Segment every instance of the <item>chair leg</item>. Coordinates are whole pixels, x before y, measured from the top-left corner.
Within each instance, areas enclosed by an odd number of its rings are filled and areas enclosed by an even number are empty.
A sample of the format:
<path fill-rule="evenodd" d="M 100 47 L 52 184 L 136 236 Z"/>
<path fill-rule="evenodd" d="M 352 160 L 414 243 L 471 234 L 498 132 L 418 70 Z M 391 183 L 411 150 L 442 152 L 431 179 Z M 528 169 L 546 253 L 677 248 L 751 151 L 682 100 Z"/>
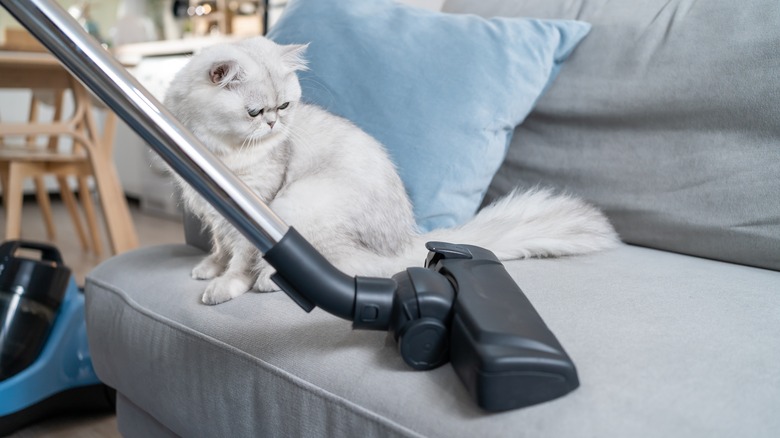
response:
<path fill-rule="evenodd" d="M 77 203 L 68 183 L 66 176 L 58 176 L 57 179 L 62 200 L 70 216 L 80 243 L 81 243 L 82 249 L 86 250 L 89 248 L 86 233 L 84 229 L 78 209 Z"/>
<path fill-rule="evenodd" d="M 5 240 L 12 240 L 21 238 L 21 223 L 23 200 L 23 183 L 27 168 L 26 163 L 11 163 L 8 168 L 7 183 L 4 187 L 6 190 L 3 197 L 7 198 L 6 203 L 6 223 Z"/>
<path fill-rule="evenodd" d="M 7 197 L 8 190 L 9 180 L 8 182 L 9 167 L 9 163 L 5 163 L 0 169 L 0 187 L 2 187 L 3 196 L 2 201 L 2 205 L 4 209 L 8 209 L 8 195 Z"/>
<path fill-rule="evenodd" d="M 94 253 L 98 256 L 102 254 L 102 244 L 100 236 L 100 232 L 93 200 L 89 189 L 88 178 L 84 176 L 78 177 L 79 187 L 79 196 L 84 207 L 86 218 L 92 241 Z"/>
<path fill-rule="evenodd" d="M 49 194 L 46 188 L 44 178 L 41 176 L 35 176 L 34 180 L 36 191 L 36 198 L 41 210 L 47 234 L 49 240 L 56 240 L 56 231 L 53 218 Z"/>

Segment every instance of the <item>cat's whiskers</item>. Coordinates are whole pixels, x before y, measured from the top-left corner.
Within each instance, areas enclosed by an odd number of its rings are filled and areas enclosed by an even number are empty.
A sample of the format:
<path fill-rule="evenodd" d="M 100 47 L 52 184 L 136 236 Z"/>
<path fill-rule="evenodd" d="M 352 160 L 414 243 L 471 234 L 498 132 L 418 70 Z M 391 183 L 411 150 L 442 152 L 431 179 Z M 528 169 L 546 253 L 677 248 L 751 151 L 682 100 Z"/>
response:
<path fill-rule="evenodd" d="M 239 148 L 239 153 L 243 153 L 248 144 L 251 141 L 252 135 L 251 133 L 250 135 L 246 136 Z"/>
<path fill-rule="evenodd" d="M 310 146 L 309 142 L 310 140 L 304 135 L 297 132 L 291 127 L 287 125 L 283 125 L 284 131 L 283 133 L 290 139 L 294 141 L 294 143 L 300 144 L 307 148 Z"/>
<path fill-rule="evenodd" d="M 256 130 L 247 135 L 239 148 L 239 153 L 243 153 L 246 149 L 254 149 L 258 147 L 262 141 L 265 135 Z"/>
<path fill-rule="evenodd" d="M 315 88 L 319 88 L 323 90 L 327 93 L 330 98 L 330 100 L 335 100 L 335 96 L 331 89 L 330 89 L 322 83 L 313 78 L 309 77 L 302 77 L 304 78 L 299 78 L 299 83 L 303 84 L 305 82 L 309 82 L 318 86 L 319 87 L 312 87 Z"/>

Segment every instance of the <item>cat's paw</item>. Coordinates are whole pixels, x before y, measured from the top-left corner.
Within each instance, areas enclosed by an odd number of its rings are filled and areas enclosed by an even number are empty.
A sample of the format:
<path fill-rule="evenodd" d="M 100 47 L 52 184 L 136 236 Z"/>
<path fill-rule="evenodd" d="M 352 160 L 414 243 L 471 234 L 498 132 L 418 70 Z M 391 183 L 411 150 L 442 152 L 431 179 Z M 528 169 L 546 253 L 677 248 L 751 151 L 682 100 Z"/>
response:
<path fill-rule="evenodd" d="M 276 291 L 280 290 L 279 286 L 270 278 L 275 272 L 272 268 L 268 267 L 261 270 L 256 280 L 253 288 L 261 292 L 269 292 Z"/>
<path fill-rule="evenodd" d="M 202 302 L 209 305 L 216 305 L 230 300 L 250 290 L 251 286 L 251 279 L 244 274 L 228 273 L 224 275 L 213 279 L 207 286 L 201 298 Z"/>
<path fill-rule="evenodd" d="M 209 256 L 200 261 L 191 271 L 191 278 L 198 280 L 210 280 L 220 275 L 224 268 L 222 265 L 215 261 L 215 257 Z"/>

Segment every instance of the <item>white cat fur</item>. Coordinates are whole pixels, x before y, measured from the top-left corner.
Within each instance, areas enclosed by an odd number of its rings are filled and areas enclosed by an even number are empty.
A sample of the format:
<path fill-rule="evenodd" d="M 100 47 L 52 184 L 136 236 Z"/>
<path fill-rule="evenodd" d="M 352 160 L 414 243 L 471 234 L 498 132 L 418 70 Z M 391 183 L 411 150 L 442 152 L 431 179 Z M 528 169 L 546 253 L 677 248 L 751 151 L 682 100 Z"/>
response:
<path fill-rule="evenodd" d="M 297 230 L 338 268 L 351 275 L 389 276 L 409 266 L 421 265 L 427 252 L 423 243 L 434 240 L 473 244 L 491 249 L 501 260 L 582 254 L 612 247 L 619 241 L 607 219 L 596 209 L 578 199 L 538 189 L 512 193 L 478 213 L 471 221 L 459 227 L 419 234 L 414 221 L 411 204 L 394 165 L 381 145 L 353 124 L 318 107 L 301 102 L 301 89 L 295 71 L 307 68 L 303 57 L 306 45 L 278 45 L 260 36 L 207 49 L 192 58 L 174 80 L 165 99 L 166 106 L 218 157 L 266 202 L 282 219 Z M 262 291 L 278 289 L 270 279 L 273 271 L 254 247 L 179 177 L 175 176 L 188 209 L 200 217 L 213 235 L 213 252 L 192 269 L 192 278 L 210 280 L 201 299 L 206 304 L 225 302 L 254 288 Z"/>

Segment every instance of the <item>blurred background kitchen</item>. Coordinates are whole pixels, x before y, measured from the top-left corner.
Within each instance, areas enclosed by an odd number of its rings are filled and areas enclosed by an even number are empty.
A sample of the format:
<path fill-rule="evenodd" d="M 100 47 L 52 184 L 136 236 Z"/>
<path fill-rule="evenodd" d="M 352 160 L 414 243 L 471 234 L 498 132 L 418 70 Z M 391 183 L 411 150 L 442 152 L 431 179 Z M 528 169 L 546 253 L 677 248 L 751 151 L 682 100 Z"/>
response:
<path fill-rule="evenodd" d="M 115 56 L 161 101 L 167 85 L 190 54 L 202 47 L 226 40 L 261 34 L 277 19 L 287 2 L 270 0 L 60 0 L 61 4 L 93 35 L 112 51 Z M 120 121 L 115 134 L 115 156 L 122 185 L 128 197 L 139 202 L 142 211 L 174 216 L 178 214 L 175 200 L 171 198 L 167 180 L 149 160 L 149 151 L 138 138 Z M 21 121 L 28 117 L 30 90 L 4 90 L 0 91 L 0 121 Z M 6 11 L 0 7 L 0 45 L 5 49 L 36 50 L 37 43 L 27 41 L 29 37 Z M 69 103 L 66 95 L 64 112 L 67 113 Z M 41 117 L 47 117 L 44 107 Z M 97 118 L 102 121 L 102 115 L 98 113 Z"/>

